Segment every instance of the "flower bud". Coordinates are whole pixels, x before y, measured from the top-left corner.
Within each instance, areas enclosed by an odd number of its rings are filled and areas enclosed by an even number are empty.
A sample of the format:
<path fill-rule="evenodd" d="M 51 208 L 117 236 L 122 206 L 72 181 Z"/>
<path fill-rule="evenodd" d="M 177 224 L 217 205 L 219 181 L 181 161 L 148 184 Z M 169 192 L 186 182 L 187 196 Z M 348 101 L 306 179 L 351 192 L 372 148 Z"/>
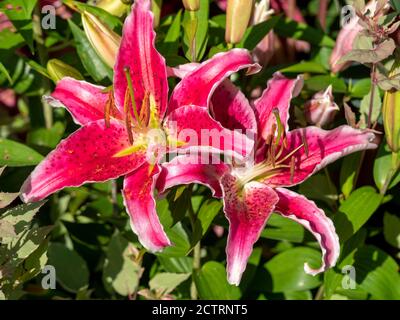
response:
<path fill-rule="evenodd" d="M 121 17 L 125 13 L 128 11 L 129 6 L 122 1 L 120 0 L 99 0 L 101 1 L 97 2 L 96 6 L 102 9 L 115 16 Z"/>
<path fill-rule="evenodd" d="M 112 68 L 114 67 L 115 62 L 121 40 L 121 37 L 113 31 L 104 23 L 95 16 L 90 13 L 86 11 L 82 13 L 82 22 L 86 35 L 90 42 L 92 46 L 104 62 Z"/>
<path fill-rule="evenodd" d="M 329 86 L 326 90 L 316 93 L 305 105 L 305 114 L 306 118 L 309 123 L 314 124 L 321 127 L 332 122 L 334 118 L 337 111 L 339 111 L 339 108 L 335 102 L 333 97 L 332 90 L 332 86 Z"/>
<path fill-rule="evenodd" d="M 56 83 L 65 77 L 71 77 L 78 80 L 82 80 L 84 79 L 80 72 L 76 69 L 60 60 L 56 59 L 52 59 L 47 62 L 47 70 L 52 80 Z"/>
<path fill-rule="evenodd" d="M 239 43 L 242 39 L 248 26 L 253 8 L 254 0 L 228 0 L 227 3 L 226 31 L 225 35 L 225 39 L 227 43 L 234 44 Z"/>
<path fill-rule="evenodd" d="M 200 0 L 183 0 L 183 4 L 186 10 L 191 11 L 198 11 L 200 7 Z"/>
<path fill-rule="evenodd" d="M 383 119 L 386 138 L 388 144 L 391 150 L 396 153 L 400 151 L 400 91 L 386 91 L 384 97 L 382 113 L 383 113 Z"/>

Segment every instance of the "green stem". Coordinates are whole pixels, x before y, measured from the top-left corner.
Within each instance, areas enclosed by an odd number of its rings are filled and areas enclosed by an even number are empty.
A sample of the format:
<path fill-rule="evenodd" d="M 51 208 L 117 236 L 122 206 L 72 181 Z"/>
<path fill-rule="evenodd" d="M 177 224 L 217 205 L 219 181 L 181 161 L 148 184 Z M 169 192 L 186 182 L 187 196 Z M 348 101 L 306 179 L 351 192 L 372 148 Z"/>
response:
<path fill-rule="evenodd" d="M 371 128 L 372 123 L 372 119 L 373 105 L 375 96 L 376 82 L 376 75 L 375 77 L 376 71 L 376 64 L 372 64 L 371 77 L 371 92 L 369 106 L 368 121 L 367 128 Z"/>
<path fill-rule="evenodd" d="M 314 299 L 315 300 L 322 300 L 324 295 L 324 287 L 325 286 L 321 285 L 318 290 Z"/>
<path fill-rule="evenodd" d="M 192 277 L 192 281 L 190 291 L 190 295 L 192 300 L 197 300 L 198 298 L 198 294 L 194 279 L 194 276 L 197 271 L 200 270 L 201 264 L 201 244 L 200 239 L 196 244 L 193 249 L 193 262 L 192 264 L 193 268 Z M 191 225 L 193 234 L 194 234 L 196 226 L 197 218 L 197 217 L 193 209 L 192 202 L 191 203 L 192 193 L 192 185 L 188 187 L 189 193 L 189 197 L 188 212 Z"/>
<path fill-rule="evenodd" d="M 40 63 L 43 67 L 46 67 L 48 57 L 46 49 L 44 46 L 44 37 L 43 32 L 41 26 L 41 17 L 40 8 L 38 4 L 35 8 L 33 15 L 33 35 L 37 45 L 37 50 Z M 43 112 L 45 123 L 46 128 L 51 128 L 53 124 L 53 115 L 51 106 L 45 102 L 41 102 L 43 103 Z M 49 94 L 51 90 L 50 83 L 48 79 L 42 76 L 42 83 L 44 90 L 44 94 Z"/>
<path fill-rule="evenodd" d="M 201 264 L 201 245 L 200 241 L 198 241 L 193 250 L 193 274 L 199 270 L 200 270 Z M 191 295 L 191 299 L 193 300 L 197 300 L 198 298 L 198 294 L 196 286 L 194 281 L 192 281 L 190 293 Z"/>
<path fill-rule="evenodd" d="M 370 73 L 371 83 L 371 92 L 369 104 L 369 109 L 367 123 L 367 128 L 370 129 L 372 124 L 372 119 L 373 105 L 375 96 L 376 80 L 376 64 L 372 64 L 371 75 Z M 356 174 L 354 178 L 354 185 L 356 185 L 358 180 L 361 169 L 366 155 L 367 150 L 363 150 L 361 154 L 360 163 L 357 169 Z"/>

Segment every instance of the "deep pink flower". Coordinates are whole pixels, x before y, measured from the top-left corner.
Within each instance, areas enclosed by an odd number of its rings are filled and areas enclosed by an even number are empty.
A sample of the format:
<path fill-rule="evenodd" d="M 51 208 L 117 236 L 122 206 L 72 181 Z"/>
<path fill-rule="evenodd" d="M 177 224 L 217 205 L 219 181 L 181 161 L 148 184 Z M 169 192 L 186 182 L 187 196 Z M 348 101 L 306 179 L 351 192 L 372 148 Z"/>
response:
<path fill-rule="evenodd" d="M 316 237 L 322 249 L 323 254 L 321 267 L 313 270 L 305 263 L 305 272 L 315 275 L 336 264 L 339 253 L 339 242 L 332 221 L 309 199 L 285 188 L 299 184 L 316 172 L 330 163 L 350 153 L 377 147 L 371 142 L 375 134 L 354 129 L 348 126 L 342 126 L 328 132 L 315 126 L 288 131 L 290 99 L 299 93 L 302 86 L 302 78 L 288 79 L 277 72 L 260 98 L 253 103 L 258 123 L 258 142 L 254 158 L 248 160 L 244 165 L 230 164 L 186 164 L 185 156 L 168 163 L 163 165 L 158 186 L 160 192 L 177 184 L 196 182 L 205 184 L 213 190 L 214 196 L 223 198 L 224 211 L 230 224 L 226 253 L 227 253 L 228 282 L 238 285 L 253 247 L 272 212 L 276 212 L 303 225 Z M 211 106 L 217 120 L 227 127 L 255 129 L 257 124 L 251 116 L 252 108 L 246 98 L 230 82 L 225 82 L 216 91 L 212 98 Z"/>
<path fill-rule="evenodd" d="M 209 97 L 221 81 L 231 74 L 241 69 L 255 67 L 248 52 L 238 49 L 217 55 L 197 67 L 190 76 L 183 79 L 173 92 L 170 103 L 168 101 L 167 71 L 164 58 L 155 49 L 155 34 L 153 28 L 153 16 L 150 10 L 151 0 L 137 0 L 124 24 L 121 44 L 114 70 L 114 83 L 112 91 L 83 81 L 78 81 L 71 78 L 64 78 L 58 83 L 54 92 L 47 99 L 52 106 L 67 108 L 76 123 L 83 126 L 62 142 L 34 170 L 21 189 L 23 202 L 38 201 L 57 191 L 66 187 L 79 186 L 88 182 L 100 182 L 125 176 L 123 193 L 125 204 L 131 219 L 131 225 L 143 246 L 152 251 L 158 251 L 171 244 L 157 216 L 153 191 L 161 170 L 160 163 L 166 152 L 173 152 L 177 149 L 186 150 L 200 150 L 213 153 L 229 152 L 239 158 L 247 157 L 253 147 L 253 141 L 242 134 L 226 129 L 211 117 L 207 108 Z M 196 144 L 187 139 L 179 141 L 180 133 L 187 129 L 197 134 L 202 130 L 214 130 L 224 142 L 220 144 L 213 141 L 201 141 Z M 166 139 L 151 135 L 154 131 L 163 135 Z"/>

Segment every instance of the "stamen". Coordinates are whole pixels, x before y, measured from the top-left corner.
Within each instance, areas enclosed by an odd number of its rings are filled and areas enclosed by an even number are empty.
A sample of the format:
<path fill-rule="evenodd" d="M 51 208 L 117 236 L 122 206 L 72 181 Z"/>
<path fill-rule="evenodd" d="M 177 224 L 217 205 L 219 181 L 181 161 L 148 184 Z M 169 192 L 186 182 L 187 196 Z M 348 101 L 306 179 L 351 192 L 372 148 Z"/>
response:
<path fill-rule="evenodd" d="M 306 156 L 308 157 L 309 155 L 309 151 L 307 139 L 306 140 L 305 134 L 302 133 L 302 142 L 304 146 Z"/>
<path fill-rule="evenodd" d="M 140 118 L 141 122 L 148 126 L 149 121 L 150 117 L 150 103 L 149 99 L 150 93 L 148 92 L 146 92 L 144 96 L 142 101 L 142 105 L 140 111 Z"/>
<path fill-rule="evenodd" d="M 271 147 L 271 159 L 270 159 L 272 163 L 272 165 L 274 168 L 276 163 L 275 162 L 276 156 L 275 154 L 276 150 L 276 146 L 274 143 Z"/>
<path fill-rule="evenodd" d="M 131 101 L 133 112 L 139 127 L 141 127 L 141 123 L 139 117 L 135 100 L 131 76 L 130 75 L 130 71 L 129 67 L 124 67 L 124 71 L 127 81 L 128 88 L 129 90 L 129 94 Z M 125 97 L 126 99 L 126 94 Z"/>
<path fill-rule="evenodd" d="M 290 180 L 293 185 L 294 178 L 295 168 L 295 158 L 293 157 L 291 158 L 290 171 Z"/>
<path fill-rule="evenodd" d="M 282 159 L 277 162 L 277 164 L 283 163 L 285 161 L 289 158 L 291 157 L 304 146 L 303 144 L 297 147 L 297 148 L 293 150 Z"/>
<path fill-rule="evenodd" d="M 269 134 L 266 139 L 265 142 L 266 145 L 270 145 L 272 140 L 272 136 L 273 138 L 272 134 Z"/>
<path fill-rule="evenodd" d="M 124 105 L 125 121 L 126 129 L 128 133 L 128 136 L 130 144 L 133 144 L 133 139 L 131 121 L 131 115 L 128 109 L 129 94 L 128 87 L 125 92 Z"/>
<path fill-rule="evenodd" d="M 105 105 L 104 116 L 105 123 L 107 128 L 111 127 L 110 126 L 110 122 L 112 103 L 112 92 L 109 96 L 107 101 Z"/>

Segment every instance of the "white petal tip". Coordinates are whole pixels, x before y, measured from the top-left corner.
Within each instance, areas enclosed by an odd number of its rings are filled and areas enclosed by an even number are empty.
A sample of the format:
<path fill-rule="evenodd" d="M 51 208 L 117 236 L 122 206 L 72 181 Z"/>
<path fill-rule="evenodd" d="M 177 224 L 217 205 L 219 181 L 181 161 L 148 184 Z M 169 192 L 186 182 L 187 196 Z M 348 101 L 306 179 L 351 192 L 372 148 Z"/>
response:
<path fill-rule="evenodd" d="M 325 269 L 326 268 L 322 267 L 318 269 L 314 269 L 310 267 L 308 263 L 305 263 L 304 265 L 304 269 L 305 273 L 306 273 L 310 275 L 315 276 L 325 271 Z"/>

